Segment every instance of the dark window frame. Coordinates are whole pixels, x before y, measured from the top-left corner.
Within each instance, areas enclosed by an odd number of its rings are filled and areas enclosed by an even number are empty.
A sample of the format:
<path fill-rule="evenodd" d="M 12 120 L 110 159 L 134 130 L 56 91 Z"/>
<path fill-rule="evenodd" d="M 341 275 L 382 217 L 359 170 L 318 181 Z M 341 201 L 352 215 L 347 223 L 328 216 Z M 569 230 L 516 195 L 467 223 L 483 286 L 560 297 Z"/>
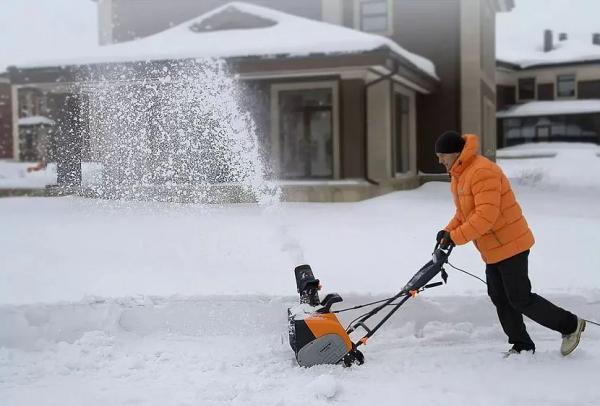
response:
<path fill-rule="evenodd" d="M 334 127 L 334 89 L 329 87 L 316 87 L 314 88 L 286 89 L 278 90 L 279 96 L 278 119 L 279 154 L 278 159 L 281 166 L 279 176 L 281 179 L 294 180 L 328 180 L 335 179 L 335 157 L 333 143 L 335 142 Z M 294 112 L 302 114 L 303 133 L 304 141 L 307 142 L 311 141 L 310 122 L 313 114 L 321 112 L 329 113 L 331 117 L 330 119 L 331 139 L 332 147 L 330 151 L 331 167 L 331 174 L 319 175 L 313 173 L 312 160 L 312 155 L 314 151 L 308 150 L 300 153 L 302 162 L 304 166 L 302 174 L 291 174 L 284 169 L 286 161 L 285 157 L 286 147 L 286 143 L 283 118 L 284 119 L 286 111 L 288 113 Z M 322 104 L 311 104 L 309 97 L 313 91 L 327 93 L 329 98 Z M 301 100 L 299 105 L 286 107 L 284 100 L 285 94 L 299 97 Z"/>
<path fill-rule="evenodd" d="M 389 33 L 391 29 L 390 11 L 389 9 L 390 5 L 389 0 L 359 0 L 358 6 L 359 6 L 358 14 L 359 22 L 359 30 L 370 33 Z M 365 18 L 385 18 L 385 27 L 381 29 L 373 30 L 367 30 L 364 28 L 365 24 L 364 23 Z M 365 13 L 364 9 L 365 5 L 374 4 L 378 3 L 383 3 L 385 6 L 385 12 L 377 12 Z"/>
<path fill-rule="evenodd" d="M 566 99 L 577 98 L 577 82 L 575 74 L 560 74 L 562 75 L 557 75 L 556 80 L 556 98 Z M 568 95 L 561 94 L 560 86 L 561 82 L 563 83 L 567 82 L 572 82 L 572 88 Z"/>
<path fill-rule="evenodd" d="M 535 100 L 537 97 L 537 81 L 535 77 L 523 77 L 525 78 L 520 78 L 518 79 L 517 90 L 517 97 L 518 101 L 524 101 Z M 522 97 L 523 93 L 521 92 L 526 91 L 522 88 L 525 86 L 521 83 L 525 81 L 532 81 L 531 92 L 532 92 L 531 97 Z"/>

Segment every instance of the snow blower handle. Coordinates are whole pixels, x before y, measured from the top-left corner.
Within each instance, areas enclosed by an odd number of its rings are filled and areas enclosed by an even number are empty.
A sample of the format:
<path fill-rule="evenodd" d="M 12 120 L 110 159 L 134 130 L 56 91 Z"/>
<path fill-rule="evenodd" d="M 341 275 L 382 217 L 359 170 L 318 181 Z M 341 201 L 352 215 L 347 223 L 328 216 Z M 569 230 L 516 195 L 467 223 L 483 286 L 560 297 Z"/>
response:
<path fill-rule="evenodd" d="M 445 249 L 441 247 L 439 242 L 437 242 L 434 248 L 434 252 L 432 254 L 432 261 L 434 264 L 441 263 L 443 264 L 447 262 L 450 255 L 452 251 L 455 246 L 453 243 L 449 244 Z"/>

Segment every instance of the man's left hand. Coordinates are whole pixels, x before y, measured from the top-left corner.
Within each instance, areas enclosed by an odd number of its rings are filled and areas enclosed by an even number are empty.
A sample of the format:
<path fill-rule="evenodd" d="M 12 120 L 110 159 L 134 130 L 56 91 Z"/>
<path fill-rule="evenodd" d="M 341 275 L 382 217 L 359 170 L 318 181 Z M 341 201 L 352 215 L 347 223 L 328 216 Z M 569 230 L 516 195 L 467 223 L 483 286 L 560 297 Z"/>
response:
<path fill-rule="evenodd" d="M 455 245 L 450 236 L 450 234 L 448 231 L 444 230 L 444 232 L 439 241 L 440 246 L 442 249 L 446 249 L 450 246 L 453 245 Z"/>

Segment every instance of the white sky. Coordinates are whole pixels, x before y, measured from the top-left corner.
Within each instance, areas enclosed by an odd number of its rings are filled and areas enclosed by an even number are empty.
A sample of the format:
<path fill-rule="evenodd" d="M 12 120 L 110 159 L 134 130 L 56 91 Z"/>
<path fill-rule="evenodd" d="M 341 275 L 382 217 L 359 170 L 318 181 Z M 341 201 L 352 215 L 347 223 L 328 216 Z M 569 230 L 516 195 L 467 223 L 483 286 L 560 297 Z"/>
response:
<path fill-rule="evenodd" d="M 0 0 L 0 72 L 5 71 L 7 66 L 18 64 L 31 59 L 44 59 L 53 58 L 74 49 L 84 49 L 97 46 L 97 24 L 96 3 L 91 0 Z"/>
<path fill-rule="evenodd" d="M 74 50 L 88 51 L 97 46 L 97 26 L 96 3 L 91 0 L 0 0 L 0 73 L 9 65 L 20 64 L 33 60 L 44 60 L 59 59 Z M 570 34 L 570 43 L 562 44 L 564 49 L 553 53 L 552 58 L 565 59 L 590 55 L 600 58 L 600 47 L 591 47 L 591 32 L 600 32 L 600 0 L 515 0 L 517 6 L 509 13 L 499 13 L 497 19 L 497 52 L 499 59 L 524 63 L 550 57 L 548 55 L 541 55 L 542 33 L 545 28 L 551 28 L 558 32 L 564 31 Z"/>

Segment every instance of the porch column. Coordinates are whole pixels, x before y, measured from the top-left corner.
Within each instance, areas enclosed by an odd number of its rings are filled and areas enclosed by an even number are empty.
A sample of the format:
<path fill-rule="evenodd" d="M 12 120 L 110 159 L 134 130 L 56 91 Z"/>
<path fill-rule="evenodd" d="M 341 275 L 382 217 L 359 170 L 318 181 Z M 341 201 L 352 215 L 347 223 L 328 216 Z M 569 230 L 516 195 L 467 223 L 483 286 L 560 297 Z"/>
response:
<path fill-rule="evenodd" d="M 80 121 L 81 113 L 81 97 L 75 94 L 68 94 L 64 96 L 63 107 L 63 115 L 59 118 L 56 137 L 57 185 L 63 187 L 75 187 L 81 185 L 81 180 L 82 176 L 81 171 L 83 128 L 82 122 Z"/>
<path fill-rule="evenodd" d="M 20 148 L 19 143 L 19 108 L 18 91 L 18 87 L 14 85 L 11 85 L 11 97 L 12 119 L 12 136 L 13 140 L 12 151 L 12 158 L 18 161 L 19 159 Z"/>

